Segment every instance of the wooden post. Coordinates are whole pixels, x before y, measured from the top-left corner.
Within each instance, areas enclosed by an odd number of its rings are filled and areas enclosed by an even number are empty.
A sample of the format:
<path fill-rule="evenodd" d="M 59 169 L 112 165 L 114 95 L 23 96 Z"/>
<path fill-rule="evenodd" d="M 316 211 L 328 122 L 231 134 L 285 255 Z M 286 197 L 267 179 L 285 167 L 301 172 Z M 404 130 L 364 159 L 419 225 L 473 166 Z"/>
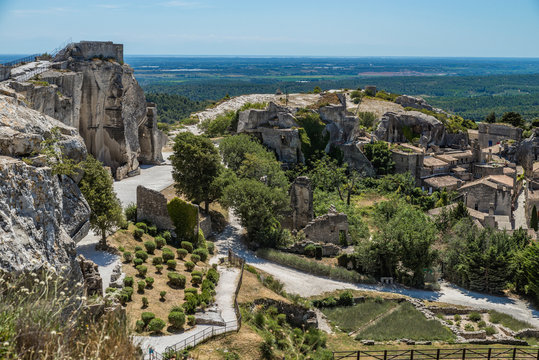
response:
<path fill-rule="evenodd" d="M 513 350 L 513 354 L 512 359 L 515 360 L 516 356 L 516 354 L 517 348 L 514 348 Z"/>
<path fill-rule="evenodd" d="M 414 356 L 414 349 L 411 349 L 410 352 L 410 360 L 413 360 Z"/>
<path fill-rule="evenodd" d="M 463 348 L 462 356 L 462 360 L 465 360 L 466 354 L 466 350 L 467 349 Z"/>
<path fill-rule="evenodd" d="M 491 354 L 492 348 L 489 348 L 488 351 L 488 360 L 492 359 L 491 358 Z"/>
<path fill-rule="evenodd" d="M 357 359 L 355 360 L 360 360 L 360 351 L 357 351 Z M 539 354 L 538 356 L 538 360 L 539 360 Z"/>
<path fill-rule="evenodd" d="M 438 348 L 437 351 L 436 360 L 439 360 L 440 358 L 440 348 Z"/>
<path fill-rule="evenodd" d="M 384 350 L 384 360 L 387 360 L 387 350 Z"/>

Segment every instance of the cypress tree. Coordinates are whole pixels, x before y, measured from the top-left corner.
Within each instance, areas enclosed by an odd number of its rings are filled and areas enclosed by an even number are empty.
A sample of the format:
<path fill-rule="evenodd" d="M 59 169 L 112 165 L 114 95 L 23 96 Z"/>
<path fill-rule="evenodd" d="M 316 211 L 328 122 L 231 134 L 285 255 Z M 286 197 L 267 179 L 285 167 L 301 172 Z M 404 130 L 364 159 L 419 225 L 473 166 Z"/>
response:
<path fill-rule="evenodd" d="M 537 231 L 539 226 L 539 222 L 538 218 L 537 209 L 535 205 L 534 204 L 532 211 L 530 223 L 530 227 Z"/>

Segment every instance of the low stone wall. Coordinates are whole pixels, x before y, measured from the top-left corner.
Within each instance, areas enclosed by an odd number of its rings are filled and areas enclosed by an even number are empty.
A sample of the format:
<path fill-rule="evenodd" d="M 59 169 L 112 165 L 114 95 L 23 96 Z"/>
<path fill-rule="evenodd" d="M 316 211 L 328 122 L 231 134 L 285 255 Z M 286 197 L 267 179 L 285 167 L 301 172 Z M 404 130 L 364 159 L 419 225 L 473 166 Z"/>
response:
<path fill-rule="evenodd" d="M 524 329 L 519 331 L 514 334 L 515 337 L 520 337 L 518 338 L 526 337 L 539 338 L 539 329 L 531 328 L 527 329 Z"/>
<path fill-rule="evenodd" d="M 484 330 L 480 330 L 478 331 L 461 331 L 457 334 L 460 336 L 464 338 L 465 339 L 486 339 L 486 331 Z"/>
<path fill-rule="evenodd" d="M 156 225 L 160 229 L 164 229 L 171 230 L 175 228 L 169 216 L 167 208 L 167 201 L 164 195 L 157 191 L 146 188 L 140 185 L 137 188 L 137 221 L 148 221 Z"/>
<path fill-rule="evenodd" d="M 337 255 L 341 251 L 341 247 L 331 243 L 317 243 L 310 241 L 302 241 L 304 242 L 299 242 L 287 248 L 281 248 L 280 250 L 287 252 L 299 254 L 305 254 L 305 247 L 309 245 L 320 246 L 322 250 L 322 257 L 332 257 Z"/>
<path fill-rule="evenodd" d="M 206 238 L 210 237 L 212 234 L 212 228 L 211 217 L 208 215 L 201 215 L 199 211 L 199 228 L 203 233 Z"/>
<path fill-rule="evenodd" d="M 482 313 L 486 313 L 488 311 L 485 309 L 481 309 L 477 310 L 469 308 L 448 307 L 428 306 L 427 309 L 431 311 L 431 312 L 435 314 L 452 315 L 464 315 L 468 314 L 473 311 L 476 312 Z"/>

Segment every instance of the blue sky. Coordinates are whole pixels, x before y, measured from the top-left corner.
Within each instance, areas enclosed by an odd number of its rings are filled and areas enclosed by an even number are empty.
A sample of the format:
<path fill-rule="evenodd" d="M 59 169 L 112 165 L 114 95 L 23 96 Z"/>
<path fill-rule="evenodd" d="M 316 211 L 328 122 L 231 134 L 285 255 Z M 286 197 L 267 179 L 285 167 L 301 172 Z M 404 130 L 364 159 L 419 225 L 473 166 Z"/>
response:
<path fill-rule="evenodd" d="M 441 56 L 476 57 L 539 57 L 539 0 L 342 0 L 338 1 L 320 0 L 156 0 L 152 1 L 62 0 L 0 0 L 0 53 L 17 54 L 50 51 L 70 37 L 74 40 L 109 40 L 125 44 L 125 54 L 224 55 L 367 56 Z"/>

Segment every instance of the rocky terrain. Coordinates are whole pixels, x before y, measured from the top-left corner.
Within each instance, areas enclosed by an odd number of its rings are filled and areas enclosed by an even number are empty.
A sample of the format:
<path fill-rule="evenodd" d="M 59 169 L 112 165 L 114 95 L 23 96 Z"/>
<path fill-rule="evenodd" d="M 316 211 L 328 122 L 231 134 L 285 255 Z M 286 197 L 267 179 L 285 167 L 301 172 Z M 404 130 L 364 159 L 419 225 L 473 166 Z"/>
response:
<path fill-rule="evenodd" d="M 27 107 L 24 102 L 14 97 L 0 95 L 0 184 L 0 269 L 11 271 L 34 269 L 49 265 L 59 270 L 64 266 L 72 270 L 72 276 L 80 277 L 80 267 L 75 266 L 75 243 L 88 233 L 90 209 L 77 185 L 81 175 L 72 177 L 53 174 L 51 167 L 47 166 L 47 159 L 45 155 L 40 155 L 41 143 L 52 136 L 53 127 L 59 129 L 60 137 L 59 145 L 66 156 L 76 161 L 84 160 L 87 153 L 82 137 L 78 134 L 77 130 L 41 113 Z"/>
<path fill-rule="evenodd" d="M 0 88 L 5 92 L 15 92 L 24 98 L 25 103 L 32 108 L 77 129 L 84 140 L 89 152 L 111 169 L 114 176 L 118 180 L 138 173 L 139 163 L 151 164 L 162 162 L 161 148 L 166 144 L 166 136 L 157 129 L 156 105 L 146 103 L 144 92 L 134 77 L 133 69 L 123 63 L 123 46 L 106 42 L 82 42 L 70 45 L 59 53 L 47 66 L 48 70 L 26 81 L 19 68 L 12 69 L 12 80 L 0 83 Z M 36 67 L 41 66 L 41 61 L 24 65 L 25 72 L 31 72 L 33 63 Z"/>

